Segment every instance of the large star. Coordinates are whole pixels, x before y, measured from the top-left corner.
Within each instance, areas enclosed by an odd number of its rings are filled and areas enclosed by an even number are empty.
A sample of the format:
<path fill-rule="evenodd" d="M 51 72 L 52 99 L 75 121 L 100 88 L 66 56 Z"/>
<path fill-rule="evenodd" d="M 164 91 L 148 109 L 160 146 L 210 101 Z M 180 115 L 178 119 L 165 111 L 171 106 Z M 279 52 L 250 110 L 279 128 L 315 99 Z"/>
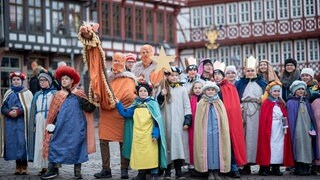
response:
<path fill-rule="evenodd" d="M 155 71 L 158 72 L 160 70 L 164 69 L 170 72 L 173 72 L 171 71 L 170 62 L 173 62 L 175 58 L 175 56 L 167 56 L 163 47 L 162 45 L 160 51 L 159 56 L 152 56 L 151 59 L 157 63 L 157 65 Z"/>

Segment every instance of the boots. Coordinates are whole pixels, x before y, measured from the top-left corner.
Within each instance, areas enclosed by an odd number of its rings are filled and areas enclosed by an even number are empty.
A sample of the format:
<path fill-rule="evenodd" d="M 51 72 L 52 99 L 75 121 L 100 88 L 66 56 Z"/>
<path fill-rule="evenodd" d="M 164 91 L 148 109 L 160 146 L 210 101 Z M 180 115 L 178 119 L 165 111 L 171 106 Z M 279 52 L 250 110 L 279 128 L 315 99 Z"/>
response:
<path fill-rule="evenodd" d="M 174 166 L 176 174 L 176 179 L 185 179 L 185 178 L 182 174 L 182 169 L 181 169 L 183 162 L 183 160 L 179 160 L 181 159 L 177 160 L 174 160 Z"/>
<path fill-rule="evenodd" d="M 94 177 L 98 179 L 103 178 L 112 178 L 111 170 L 108 170 L 103 168 L 99 173 L 95 173 L 94 176 Z"/>
<path fill-rule="evenodd" d="M 250 164 L 249 166 L 248 164 L 244 166 L 244 168 L 239 170 L 240 174 L 249 175 L 251 174 L 251 169 Z"/>
<path fill-rule="evenodd" d="M 267 176 L 270 175 L 270 166 L 260 166 L 259 173 L 259 175 L 263 176 Z"/>
<path fill-rule="evenodd" d="M 14 175 L 21 175 L 21 166 L 17 161 L 16 163 L 16 167 Z"/>
<path fill-rule="evenodd" d="M 49 170 L 46 168 L 42 168 L 42 170 L 38 172 L 38 176 L 41 176 L 47 172 Z"/>
<path fill-rule="evenodd" d="M 166 180 L 170 180 L 171 178 L 171 165 L 168 165 L 166 169 L 165 170 L 164 179 Z"/>
<path fill-rule="evenodd" d="M 276 164 L 272 164 L 274 165 L 271 165 L 271 171 L 272 175 L 278 176 L 282 176 L 283 174 L 280 170 L 280 165 Z"/>
<path fill-rule="evenodd" d="M 81 170 L 81 163 L 79 164 L 75 164 L 74 167 L 74 175 L 76 178 L 77 179 L 82 179 Z"/>
<path fill-rule="evenodd" d="M 213 175 L 215 180 L 222 180 L 222 179 L 219 175 L 219 170 L 213 170 Z"/>
<path fill-rule="evenodd" d="M 146 171 L 144 170 L 139 170 L 137 176 L 133 179 L 136 180 L 146 180 Z"/>
<path fill-rule="evenodd" d="M 128 173 L 128 169 L 126 168 L 122 169 L 121 170 L 121 179 L 128 179 L 129 178 Z"/>
<path fill-rule="evenodd" d="M 27 175 L 27 165 L 22 165 L 21 168 L 21 175 Z"/>

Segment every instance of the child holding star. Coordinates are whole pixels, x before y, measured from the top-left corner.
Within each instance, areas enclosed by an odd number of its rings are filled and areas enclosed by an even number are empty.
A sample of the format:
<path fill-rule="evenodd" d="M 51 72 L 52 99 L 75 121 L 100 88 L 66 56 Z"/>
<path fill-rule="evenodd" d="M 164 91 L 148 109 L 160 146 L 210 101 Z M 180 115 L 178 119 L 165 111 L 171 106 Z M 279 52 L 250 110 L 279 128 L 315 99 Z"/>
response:
<path fill-rule="evenodd" d="M 164 124 L 166 128 L 167 156 L 168 167 L 165 170 L 165 178 L 170 178 L 171 174 L 171 164 L 173 162 L 176 173 L 176 178 L 179 179 L 184 178 L 182 174 L 181 167 L 183 165 L 183 161 L 189 162 L 188 139 L 188 129 L 191 125 L 191 111 L 189 99 L 187 91 L 181 84 L 178 80 L 181 73 L 180 68 L 176 67 L 171 67 L 172 72 L 166 71 L 165 74 L 166 78 L 161 85 L 161 91 L 158 96 L 157 99 L 159 103 L 162 107 L 161 112 L 164 119 Z"/>

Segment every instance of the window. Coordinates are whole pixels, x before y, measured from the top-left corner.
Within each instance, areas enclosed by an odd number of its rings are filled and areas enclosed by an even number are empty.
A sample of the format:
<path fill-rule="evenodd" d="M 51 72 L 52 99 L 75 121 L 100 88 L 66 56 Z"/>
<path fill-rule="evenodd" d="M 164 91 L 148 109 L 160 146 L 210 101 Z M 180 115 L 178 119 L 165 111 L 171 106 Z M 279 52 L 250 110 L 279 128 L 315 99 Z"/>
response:
<path fill-rule="evenodd" d="M 278 1 L 278 19 L 288 19 L 288 0 L 280 0 L 282 1 Z"/>
<path fill-rule="evenodd" d="M 146 10 L 146 16 L 147 32 L 147 40 L 150 41 L 154 41 L 153 36 L 153 30 L 154 32 L 153 23 L 153 11 L 151 9 L 147 9 L 149 10 Z"/>
<path fill-rule="evenodd" d="M 212 26 L 213 22 L 213 7 L 211 6 L 204 6 L 203 9 L 203 21 L 204 27 Z"/>
<path fill-rule="evenodd" d="M 175 32 L 175 28 L 172 27 L 174 27 L 175 17 L 173 13 L 167 12 L 167 38 L 168 38 L 167 40 L 168 42 L 173 44 L 175 41 L 174 36 Z"/>
<path fill-rule="evenodd" d="M 214 6 L 215 8 L 215 26 L 217 26 L 224 25 L 225 23 L 224 16 L 225 18 L 225 6 L 223 5 L 218 5 Z"/>
<path fill-rule="evenodd" d="M 125 7 L 125 38 L 132 39 L 133 37 L 133 12 L 132 7 Z"/>
<path fill-rule="evenodd" d="M 195 51 L 195 55 L 196 59 L 200 60 L 201 62 L 201 59 L 205 58 L 206 56 L 205 57 L 206 53 L 206 49 L 202 48 L 203 49 L 196 49 Z"/>
<path fill-rule="evenodd" d="M 240 6 L 239 9 L 240 13 L 239 11 L 240 17 L 240 23 L 248 23 L 250 21 L 249 16 L 249 2 L 242 2 L 238 5 Z"/>
<path fill-rule="evenodd" d="M 42 30 L 42 21 L 41 4 L 41 0 L 28 0 L 28 17 L 30 32 L 41 32 Z"/>
<path fill-rule="evenodd" d="M 305 5 L 304 3 L 305 10 L 304 12 L 305 16 L 314 16 L 315 14 L 315 1 L 313 0 L 305 0 Z"/>
<path fill-rule="evenodd" d="M 243 59 L 247 59 L 249 57 L 253 55 L 253 46 L 251 45 L 243 45 Z"/>
<path fill-rule="evenodd" d="M 139 40 L 143 40 L 144 36 L 143 38 L 143 9 L 141 8 L 136 7 L 135 11 L 136 25 L 136 39 Z"/>
<path fill-rule="evenodd" d="M 52 23 L 53 33 L 60 34 L 65 34 L 67 29 L 66 29 L 65 25 L 66 25 L 65 21 L 64 12 L 64 3 L 62 2 L 56 1 L 52 1 L 52 15 L 51 19 Z"/>
<path fill-rule="evenodd" d="M 21 66 L 20 59 L 17 57 L 3 57 L 1 62 L 0 75 L 0 87 L 2 98 L 4 94 L 9 88 L 10 86 L 10 80 L 9 76 L 10 72 L 19 71 L 21 71 Z"/>
<path fill-rule="evenodd" d="M 262 6 L 263 2 L 260 0 L 258 1 L 253 1 L 252 4 L 252 18 L 253 22 L 261 22 L 263 19 L 262 7 L 263 5 Z"/>
<path fill-rule="evenodd" d="M 101 25 L 102 23 L 101 31 L 103 35 L 110 36 L 111 34 L 111 30 L 110 28 L 111 24 L 111 20 L 110 22 L 111 17 L 110 13 L 111 9 L 110 2 L 106 2 L 102 1 L 101 4 L 102 9 L 101 13 L 102 21 Z"/>
<path fill-rule="evenodd" d="M 227 64 L 228 66 L 229 62 L 229 47 L 219 47 L 219 59 L 216 59 L 221 61 L 219 62 L 223 62 Z"/>
<path fill-rule="evenodd" d="M 299 62 L 304 62 L 305 60 L 305 41 L 303 40 L 298 40 L 294 41 L 295 59 Z"/>
<path fill-rule="evenodd" d="M 283 64 L 285 60 L 289 58 L 293 58 L 292 53 L 293 53 L 292 48 L 292 42 L 290 41 L 285 41 L 281 43 L 281 48 L 282 46 L 281 50 L 282 56 L 281 60 L 282 58 L 282 62 Z"/>
<path fill-rule="evenodd" d="M 260 61 L 266 59 L 267 59 L 267 45 L 263 43 L 264 44 L 256 44 L 255 51 L 255 56 L 258 61 Z"/>
<path fill-rule="evenodd" d="M 24 29 L 23 9 L 23 0 L 10 0 L 9 6 L 10 16 L 10 20 L 9 29 L 12 30 L 16 30 L 23 31 Z"/>
<path fill-rule="evenodd" d="M 291 17 L 293 18 L 297 18 L 302 16 L 302 3 L 301 5 L 302 1 L 301 3 L 302 0 L 291 0 Z"/>
<path fill-rule="evenodd" d="M 228 4 L 227 17 L 228 24 L 236 24 L 238 22 L 237 17 L 237 4 L 233 3 L 232 4 Z"/>
<path fill-rule="evenodd" d="M 266 21 L 270 21 L 275 20 L 275 0 L 266 0 L 265 3 L 265 8 L 264 6 L 265 12 L 265 19 Z"/>
<path fill-rule="evenodd" d="M 192 23 L 191 21 L 192 27 L 200 27 L 201 25 L 201 8 L 199 7 L 193 7 L 195 8 L 191 8 L 191 17 Z"/>
<path fill-rule="evenodd" d="M 80 22 L 81 18 L 81 9 L 80 5 L 76 4 L 69 4 L 69 16 L 68 14 L 69 20 L 69 30 L 71 34 L 72 35 L 76 36 L 79 28 L 82 22 Z"/>
<path fill-rule="evenodd" d="M 320 0 L 318 0 L 317 5 L 318 3 L 318 9 L 317 7 L 318 11 L 318 17 L 320 14 Z"/>
<path fill-rule="evenodd" d="M 206 57 L 213 60 L 213 61 L 218 59 L 218 51 L 215 49 L 208 49 L 207 52 L 207 56 Z M 201 60 L 200 58 L 199 61 Z"/>
<path fill-rule="evenodd" d="M 113 6 L 113 36 L 116 37 L 121 37 L 121 11 L 120 4 L 114 3 Z"/>
<path fill-rule="evenodd" d="M 311 61 L 319 61 L 319 43 L 317 39 L 309 39 L 308 42 L 308 60 Z"/>
<path fill-rule="evenodd" d="M 157 33 L 158 37 L 157 37 L 159 42 L 163 42 L 165 40 L 164 37 L 164 12 L 158 12 L 157 15 Z"/>
<path fill-rule="evenodd" d="M 279 43 L 277 42 L 272 42 L 274 43 L 269 43 L 268 45 L 269 55 L 269 59 L 271 64 L 278 64 L 279 62 L 279 60 L 280 56 L 279 58 L 280 50 Z"/>
<path fill-rule="evenodd" d="M 230 65 L 240 66 L 241 62 L 241 46 L 231 46 L 230 50 L 231 49 L 230 60 L 230 62 L 231 60 Z"/>

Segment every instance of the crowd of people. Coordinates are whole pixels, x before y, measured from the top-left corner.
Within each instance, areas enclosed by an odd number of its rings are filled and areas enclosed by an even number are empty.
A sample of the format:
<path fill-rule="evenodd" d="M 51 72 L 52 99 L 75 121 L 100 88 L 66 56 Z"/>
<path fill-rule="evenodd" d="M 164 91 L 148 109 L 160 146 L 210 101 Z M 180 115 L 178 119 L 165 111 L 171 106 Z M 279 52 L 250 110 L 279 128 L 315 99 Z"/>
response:
<path fill-rule="evenodd" d="M 225 175 L 235 178 L 240 178 L 241 174 L 251 174 L 251 165 L 259 165 L 259 175 L 264 176 L 272 175 L 283 176 L 280 166 L 293 167 L 293 174 L 303 176 L 313 174 L 320 175 L 320 87 L 314 76 L 314 71 L 310 68 L 303 68 L 300 72 L 295 59 L 285 59 L 283 71 L 280 75 L 274 71 L 268 59 L 258 61 L 252 56 L 247 58 L 240 74 L 234 65 L 227 66 L 222 62 L 205 58 L 198 64 L 196 59 L 192 57 L 186 59 L 186 69 L 183 73 L 181 68 L 174 66 L 156 72 L 157 63 L 151 59 L 155 52 L 151 45 L 143 45 L 140 50 L 140 62 L 134 54 L 115 53 L 112 57 L 112 67 L 105 67 L 105 56 L 99 39 L 96 34 L 96 25 L 86 24 L 80 27 L 79 39 L 84 45 L 84 61 L 87 65 L 90 78 L 88 94 L 76 87 L 80 80 L 79 73 L 73 68 L 66 65 L 58 67 L 54 74 L 43 68 L 38 68 L 34 75 L 39 87 L 34 93 L 22 85 L 27 76 L 20 72 L 10 73 L 11 87 L 4 95 L 1 104 L 1 113 L 4 117 L 1 122 L 1 154 L 7 161 L 16 160 L 15 175 L 27 174 L 28 161 L 38 168 L 41 179 L 51 179 L 57 177 L 62 164 L 74 164 L 74 177 L 81 180 L 81 163 L 88 161 L 88 154 L 95 152 L 95 145 L 93 118 L 93 112 L 99 106 L 99 139 L 101 152 L 102 170 L 94 174 L 95 178 L 112 178 L 109 142 L 119 142 L 121 169 L 121 179 L 129 179 L 128 171 L 129 167 L 139 171 L 134 180 L 157 179 L 162 176 L 166 179 L 172 179 L 171 170 L 175 169 L 175 179 L 186 179 L 181 168 L 186 165 L 193 176 L 208 176 L 209 180 L 219 180 Z"/>

